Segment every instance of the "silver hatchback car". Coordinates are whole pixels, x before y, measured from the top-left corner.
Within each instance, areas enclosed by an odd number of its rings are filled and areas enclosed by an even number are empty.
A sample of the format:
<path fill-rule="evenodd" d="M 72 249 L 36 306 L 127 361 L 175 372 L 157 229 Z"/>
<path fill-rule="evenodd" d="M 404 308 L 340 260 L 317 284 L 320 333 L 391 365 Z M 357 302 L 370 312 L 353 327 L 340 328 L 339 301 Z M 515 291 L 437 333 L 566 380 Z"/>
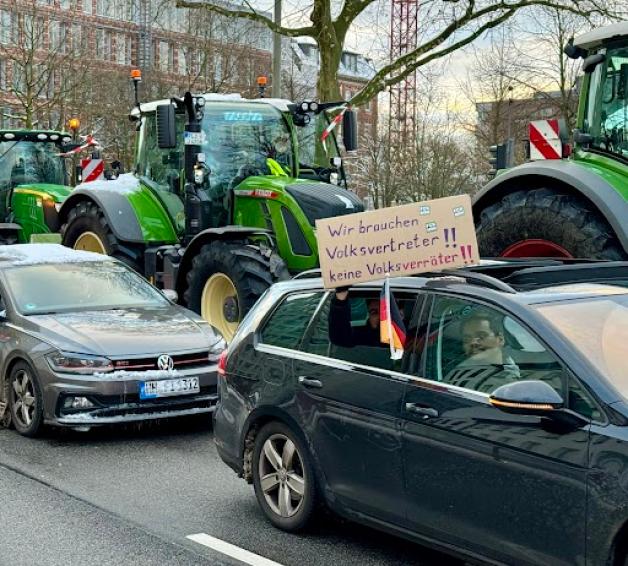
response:
<path fill-rule="evenodd" d="M 0 245 L 0 413 L 7 410 L 16 429 L 23 435 L 34 437 L 45 423 L 81 428 L 97 425 L 213 412 L 217 400 L 216 366 L 219 355 L 226 346 L 221 336 L 198 315 L 175 304 L 135 272 L 113 258 L 69 249 L 55 244 Z"/>

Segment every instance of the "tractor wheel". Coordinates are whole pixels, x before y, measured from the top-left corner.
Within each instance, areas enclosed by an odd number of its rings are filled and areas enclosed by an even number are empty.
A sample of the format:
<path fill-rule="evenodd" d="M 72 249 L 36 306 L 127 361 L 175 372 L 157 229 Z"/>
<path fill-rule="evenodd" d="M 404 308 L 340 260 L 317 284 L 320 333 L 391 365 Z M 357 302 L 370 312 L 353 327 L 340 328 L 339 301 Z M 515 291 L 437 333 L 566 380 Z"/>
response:
<path fill-rule="evenodd" d="M 243 317 L 261 295 L 273 282 L 270 261 L 260 253 L 256 247 L 237 242 L 215 241 L 202 247 L 201 251 L 193 260 L 191 269 L 187 274 L 187 289 L 184 296 L 188 308 L 198 313 L 213 326 L 220 331 L 228 342 L 232 339 L 239 324 Z"/>
<path fill-rule="evenodd" d="M 67 222 L 61 228 L 62 241 L 63 245 L 79 250 L 88 251 L 112 256 L 122 261 L 137 271 L 141 273 L 141 252 L 136 248 L 119 241 L 112 232 L 102 211 L 97 205 L 87 201 L 82 201 L 68 212 Z"/>
<path fill-rule="evenodd" d="M 587 258 L 611 260 L 624 260 L 627 256 L 612 229 L 600 213 L 579 197 L 544 188 L 529 190 L 520 190 L 506 196 L 481 212 L 479 222 L 476 226 L 480 255 L 486 257 L 544 257 Z"/>

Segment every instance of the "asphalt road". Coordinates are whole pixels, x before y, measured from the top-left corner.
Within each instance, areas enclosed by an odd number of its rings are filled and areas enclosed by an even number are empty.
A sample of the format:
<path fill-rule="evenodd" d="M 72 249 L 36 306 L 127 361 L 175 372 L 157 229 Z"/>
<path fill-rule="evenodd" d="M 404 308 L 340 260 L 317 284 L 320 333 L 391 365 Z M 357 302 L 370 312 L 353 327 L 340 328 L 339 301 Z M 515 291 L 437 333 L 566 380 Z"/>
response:
<path fill-rule="evenodd" d="M 294 535 L 279 531 L 266 522 L 258 508 L 252 488 L 222 463 L 215 450 L 211 429 L 205 421 L 186 419 L 139 427 L 95 429 L 85 433 L 63 430 L 50 430 L 40 439 L 25 439 L 12 430 L 0 430 L 0 566 L 151 565 L 251 564 L 273 566 L 261 557 L 285 566 L 346 565 L 381 566 L 411 564 L 430 566 L 452 563 L 447 557 L 401 539 L 325 515 L 306 534 Z M 203 533 L 237 547 L 215 550 L 186 537 Z M 258 556 L 241 555 L 241 548 Z"/>

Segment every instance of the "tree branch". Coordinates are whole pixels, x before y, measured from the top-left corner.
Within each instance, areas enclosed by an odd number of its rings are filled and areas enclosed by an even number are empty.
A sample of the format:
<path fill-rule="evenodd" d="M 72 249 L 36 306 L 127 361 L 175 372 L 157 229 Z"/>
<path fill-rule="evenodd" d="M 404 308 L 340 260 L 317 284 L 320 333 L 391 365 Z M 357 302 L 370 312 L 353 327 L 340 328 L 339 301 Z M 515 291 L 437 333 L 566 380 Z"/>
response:
<path fill-rule="evenodd" d="M 193 9 L 202 9 L 219 14 L 226 17 L 246 19 L 264 24 L 272 31 L 287 37 L 293 37 L 304 36 L 315 37 L 316 31 L 315 26 L 306 26 L 298 28 L 288 28 L 277 24 L 271 19 L 255 11 L 228 9 L 223 6 L 207 2 L 202 2 L 191 0 L 176 0 L 176 6 Z"/>

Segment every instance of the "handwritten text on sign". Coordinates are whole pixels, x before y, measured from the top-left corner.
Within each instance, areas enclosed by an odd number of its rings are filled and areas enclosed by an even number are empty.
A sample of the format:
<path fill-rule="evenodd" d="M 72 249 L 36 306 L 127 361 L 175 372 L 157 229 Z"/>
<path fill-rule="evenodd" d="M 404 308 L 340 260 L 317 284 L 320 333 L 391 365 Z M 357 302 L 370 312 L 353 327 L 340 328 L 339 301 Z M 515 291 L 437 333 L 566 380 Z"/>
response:
<path fill-rule="evenodd" d="M 453 268 L 477 263 L 479 258 L 469 195 L 459 195 L 435 200 L 320 220 L 316 221 L 319 256 L 325 286 L 330 288 L 383 278 L 386 274 L 397 276 Z"/>

